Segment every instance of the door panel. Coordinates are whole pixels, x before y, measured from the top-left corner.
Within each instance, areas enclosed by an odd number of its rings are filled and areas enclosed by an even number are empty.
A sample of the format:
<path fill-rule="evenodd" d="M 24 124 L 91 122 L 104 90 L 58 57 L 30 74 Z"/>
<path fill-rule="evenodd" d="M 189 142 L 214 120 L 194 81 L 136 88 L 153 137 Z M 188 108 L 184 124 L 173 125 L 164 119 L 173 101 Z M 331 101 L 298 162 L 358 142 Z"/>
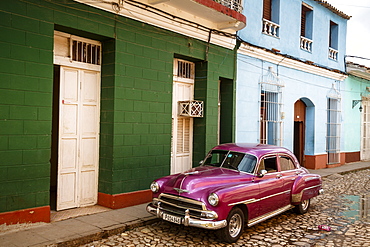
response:
<path fill-rule="evenodd" d="M 363 98 L 362 103 L 363 110 L 362 113 L 362 133 L 361 150 L 360 157 L 361 155 L 361 160 L 370 160 L 370 101 Z"/>
<path fill-rule="evenodd" d="M 63 175 L 58 177 L 58 206 L 57 210 L 59 210 L 76 207 L 77 205 L 77 190 L 76 192 L 77 185 L 77 181 L 76 172 L 71 171 L 73 172 L 63 172 Z M 59 188 L 63 188 L 63 190 L 59 190 Z"/>
<path fill-rule="evenodd" d="M 99 109 L 100 87 L 100 73 L 98 72 L 66 67 L 60 67 L 60 83 L 59 136 L 58 179 L 57 192 L 57 210 L 83 206 L 92 205 L 97 202 L 98 166 Z"/>
<path fill-rule="evenodd" d="M 193 131 L 193 119 L 188 117 L 179 116 L 178 111 L 178 101 L 185 101 L 194 99 L 194 80 L 191 72 L 195 70 L 191 69 L 186 69 L 187 73 L 177 73 L 176 68 L 175 69 L 173 87 L 172 115 L 172 137 L 171 160 L 171 174 L 182 172 L 187 170 L 192 167 L 192 153 Z M 194 64 L 186 61 L 180 63 L 189 64 L 195 65 Z M 184 76 L 185 74 L 188 78 L 182 78 L 179 76 Z M 175 58 L 175 68 L 177 65 L 176 60 Z M 186 66 L 185 66 L 187 68 L 191 68 Z"/>
<path fill-rule="evenodd" d="M 279 179 L 278 173 L 274 173 L 270 174 L 266 174 L 263 178 L 256 179 L 255 182 L 257 182 L 259 186 L 259 192 L 258 198 L 260 201 L 258 202 L 259 208 L 259 216 L 272 212 L 279 209 L 279 208 L 283 207 L 284 194 L 282 194 L 284 188 L 283 184 L 283 180 Z"/>
<path fill-rule="evenodd" d="M 261 159 L 259 164 L 258 171 L 265 170 L 268 172 L 266 175 L 260 178 L 256 178 L 255 182 L 257 182 L 259 187 L 258 203 L 259 207 L 259 216 L 264 215 L 279 209 L 284 206 L 284 198 L 285 196 L 283 180 L 281 178 L 281 174 L 278 169 L 277 156 L 273 155 L 271 156 L 265 157 Z"/>

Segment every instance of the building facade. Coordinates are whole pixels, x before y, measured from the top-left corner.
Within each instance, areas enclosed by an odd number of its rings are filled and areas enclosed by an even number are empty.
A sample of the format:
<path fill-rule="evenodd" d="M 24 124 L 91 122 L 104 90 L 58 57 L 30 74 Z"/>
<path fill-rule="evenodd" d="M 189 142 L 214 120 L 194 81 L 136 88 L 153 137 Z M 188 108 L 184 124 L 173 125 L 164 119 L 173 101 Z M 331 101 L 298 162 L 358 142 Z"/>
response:
<path fill-rule="evenodd" d="M 351 62 L 346 62 L 346 69 L 348 76 L 345 82 L 345 94 L 343 104 L 344 117 L 343 134 L 345 140 L 343 148 L 346 154 L 352 154 L 350 155 L 346 155 L 345 163 L 362 160 L 370 160 L 370 140 L 369 142 L 370 134 L 369 130 L 370 92 L 370 69 L 365 66 Z"/>
<path fill-rule="evenodd" d="M 345 54 L 347 21 L 350 17 L 337 9 L 325 1 L 317 0 L 307 0 L 303 1 L 293 0 L 284 1 L 280 0 L 266 0 L 262 1 L 246 0 L 244 4 L 244 13 L 248 18 L 248 27 L 238 32 L 241 41 L 237 59 L 236 131 L 236 142 L 257 142 L 284 146 L 292 150 L 304 167 L 316 169 L 339 165 L 344 163 L 346 154 L 343 149 L 342 124 L 342 102 L 344 81 L 346 77 L 344 60 Z"/>
<path fill-rule="evenodd" d="M 128 1 L 19 0 L 7 1 L 0 2 L 1 32 L 0 107 L 0 225 L 27 222 L 50 221 L 50 211 L 80 207 L 97 204 L 113 208 L 118 208 L 146 202 L 151 199 L 149 184 L 153 179 L 190 168 L 193 162 L 202 159 L 207 150 L 219 142 L 230 142 L 234 140 L 235 85 L 236 31 L 245 27 L 246 19 L 239 1 L 225 1 L 221 4 L 210 0 L 194 0 L 168 1 L 156 0 Z"/>

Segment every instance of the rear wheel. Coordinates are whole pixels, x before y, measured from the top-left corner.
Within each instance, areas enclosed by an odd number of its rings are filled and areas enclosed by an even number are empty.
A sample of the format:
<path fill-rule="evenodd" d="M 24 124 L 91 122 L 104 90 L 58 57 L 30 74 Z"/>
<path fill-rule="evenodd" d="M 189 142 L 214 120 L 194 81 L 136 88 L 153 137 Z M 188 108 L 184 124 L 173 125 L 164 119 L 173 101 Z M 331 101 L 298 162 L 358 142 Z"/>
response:
<path fill-rule="evenodd" d="M 245 219 L 243 211 L 239 208 L 236 207 L 231 210 L 227 218 L 227 226 L 223 228 L 218 230 L 217 233 L 218 237 L 223 241 L 230 243 L 233 243 L 237 241 L 240 237 L 243 232 L 244 226 L 244 221 Z"/>
<path fill-rule="evenodd" d="M 304 200 L 299 203 L 301 204 L 296 205 L 293 209 L 296 213 L 300 214 L 304 214 L 308 211 L 310 204 L 310 199 L 306 199 L 308 200 Z"/>

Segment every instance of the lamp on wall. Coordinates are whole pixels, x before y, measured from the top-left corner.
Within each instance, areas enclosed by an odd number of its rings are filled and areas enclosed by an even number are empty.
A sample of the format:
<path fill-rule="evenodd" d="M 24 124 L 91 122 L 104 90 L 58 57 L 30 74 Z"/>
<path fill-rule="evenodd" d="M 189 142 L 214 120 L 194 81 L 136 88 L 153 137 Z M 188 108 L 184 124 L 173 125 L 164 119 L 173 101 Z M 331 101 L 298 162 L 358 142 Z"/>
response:
<path fill-rule="evenodd" d="M 363 101 L 361 100 L 352 100 L 352 109 L 359 103 Z M 361 112 L 362 112 L 362 108 L 363 110 L 362 105 L 360 105 L 359 110 Z"/>

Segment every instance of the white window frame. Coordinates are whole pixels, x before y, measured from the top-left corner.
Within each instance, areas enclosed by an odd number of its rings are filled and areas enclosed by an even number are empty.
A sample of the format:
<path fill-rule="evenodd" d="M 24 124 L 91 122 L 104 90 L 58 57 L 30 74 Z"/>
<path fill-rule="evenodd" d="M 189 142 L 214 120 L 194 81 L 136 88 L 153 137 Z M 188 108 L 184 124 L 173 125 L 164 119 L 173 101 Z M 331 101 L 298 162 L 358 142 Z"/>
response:
<path fill-rule="evenodd" d="M 259 123 L 260 129 L 259 142 L 263 144 L 268 144 L 282 146 L 283 140 L 283 103 L 282 105 L 283 90 L 282 90 L 284 86 L 276 74 L 272 71 L 272 67 L 269 67 L 269 71 L 266 75 L 262 77 L 260 84 L 260 99 L 259 110 L 260 114 Z"/>
<path fill-rule="evenodd" d="M 327 97 L 327 127 L 326 146 L 326 150 L 328 157 L 328 164 L 336 164 L 340 163 L 340 133 L 341 129 L 340 118 L 341 114 L 340 105 L 340 98 L 333 98 Z"/>

